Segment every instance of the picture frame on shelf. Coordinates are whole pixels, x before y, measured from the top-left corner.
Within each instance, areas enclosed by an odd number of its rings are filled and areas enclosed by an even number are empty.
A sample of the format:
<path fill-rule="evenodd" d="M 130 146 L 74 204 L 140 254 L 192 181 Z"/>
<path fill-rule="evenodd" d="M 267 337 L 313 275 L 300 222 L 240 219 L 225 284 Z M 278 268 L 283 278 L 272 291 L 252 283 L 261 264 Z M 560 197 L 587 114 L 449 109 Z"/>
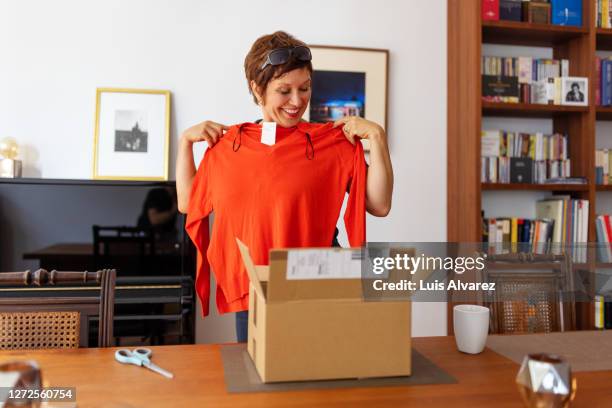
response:
<path fill-rule="evenodd" d="M 305 120 L 315 122 L 333 122 L 345 116 L 359 116 L 378 124 L 387 130 L 388 76 L 389 50 L 381 49 L 329 46 L 309 45 L 312 53 L 313 72 L 312 77 L 312 94 L 310 104 L 304 115 Z M 365 151 L 369 150 L 369 144 L 367 140 L 361 140 Z"/>
<path fill-rule="evenodd" d="M 155 90 L 112 88 L 97 88 L 96 93 L 96 110 L 94 140 L 93 179 L 117 180 L 167 181 L 168 176 L 170 113 L 170 90 Z"/>
<path fill-rule="evenodd" d="M 562 105 L 579 106 L 588 106 L 589 95 L 588 92 L 588 78 L 584 77 L 561 77 L 561 89 Z"/>

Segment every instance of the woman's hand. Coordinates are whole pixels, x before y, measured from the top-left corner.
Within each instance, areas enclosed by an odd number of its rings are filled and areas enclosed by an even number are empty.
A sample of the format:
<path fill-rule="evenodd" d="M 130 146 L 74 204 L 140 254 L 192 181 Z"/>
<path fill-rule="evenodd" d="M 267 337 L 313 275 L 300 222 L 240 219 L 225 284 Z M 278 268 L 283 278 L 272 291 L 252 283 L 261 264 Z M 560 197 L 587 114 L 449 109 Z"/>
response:
<path fill-rule="evenodd" d="M 345 117 L 335 122 L 334 127 L 342 126 L 345 136 L 351 143 L 355 144 L 355 137 L 369 140 L 370 151 L 369 152 L 370 164 L 367 171 L 366 190 L 366 210 L 374 216 L 383 217 L 387 216 L 390 211 L 391 207 L 393 187 L 393 172 L 386 134 L 382 127 L 375 123 L 359 117 Z"/>
<path fill-rule="evenodd" d="M 207 141 L 209 148 L 215 145 L 229 128 L 228 126 L 211 121 L 205 121 L 189 128 L 182 133 L 181 139 L 191 144 L 202 141 Z"/>
<path fill-rule="evenodd" d="M 203 141 L 207 141 L 209 148 L 215 145 L 223 136 L 223 132 L 229 129 L 227 126 L 210 121 L 205 121 L 187 129 L 181 134 L 180 141 L 178 148 L 176 166 L 176 182 L 178 209 L 181 213 L 186 213 L 188 209 L 190 192 L 196 172 L 196 168 L 193 157 L 193 143 Z"/>
<path fill-rule="evenodd" d="M 342 127 L 345 136 L 354 146 L 355 142 L 355 136 L 364 139 L 368 139 L 372 140 L 385 137 L 385 133 L 381 126 L 373 122 L 357 116 L 347 116 L 338 120 L 334 123 L 334 127 Z"/>

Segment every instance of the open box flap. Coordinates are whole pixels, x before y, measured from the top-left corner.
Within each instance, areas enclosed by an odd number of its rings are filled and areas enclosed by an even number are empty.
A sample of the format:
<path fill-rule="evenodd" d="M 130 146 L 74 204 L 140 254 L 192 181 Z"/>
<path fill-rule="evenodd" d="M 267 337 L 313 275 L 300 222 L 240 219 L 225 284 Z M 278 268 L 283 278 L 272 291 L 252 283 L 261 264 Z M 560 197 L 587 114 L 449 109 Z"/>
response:
<path fill-rule="evenodd" d="M 236 238 L 236 241 L 238 246 L 249 277 L 251 283 L 254 287 L 255 291 L 264 299 L 266 299 L 265 293 L 260 280 L 248 248 L 243 242 Z M 260 269 L 264 269 L 263 267 Z"/>

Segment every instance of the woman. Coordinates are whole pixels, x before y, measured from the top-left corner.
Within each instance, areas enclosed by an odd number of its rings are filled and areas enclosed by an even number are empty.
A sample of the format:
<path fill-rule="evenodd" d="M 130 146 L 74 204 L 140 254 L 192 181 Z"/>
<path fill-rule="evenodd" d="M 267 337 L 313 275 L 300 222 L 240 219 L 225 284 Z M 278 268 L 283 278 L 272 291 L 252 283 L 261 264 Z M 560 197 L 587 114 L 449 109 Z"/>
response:
<path fill-rule="evenodd" d="M 361 204 L 370 214 L 383 217 L 390 212 L 393 183 L 393 175 L 386 134 L 379 124 L 357 117 L 344 117 L 332 125 L 310 124 L 301 120 L 310 100 L 312 67 L 310 51 L 305 44 L 286 33 L 280 31 L 257 39 L 245 59 L 245 72 L 250 93 L 261 108 L 263 121 L 276 123 L 276 132 L 272 131 L 272 146 L 264 146 L 258 139 L 262 133 L 261 125 L 243 124 L 232 127 L 210 121 L 206 121 L 185 130 L 181 136 L 177 160 L 177 190 L 179 211 L 188 213 L 188 231 L 198 246 L 197 234 L 207 234 L 207 229 L 197 224 L 215 207 L 215 227 L 208 255 L 210 260 L 212 251 L 221 269 L 236 261 L 226 255 L 234 244 L 223 234 L 236 235 L 262 255 L 254 263 L 267 263 L 267 251 L 274 247 L 330 245 L 343 195 L 349 187 L 352 191 L 345 220 L 350 239 L 352 234 L 359 246 L 360 224 L 358 208 Z M 233 276 L 217 294 L 217 306 L 220 311 L 237 311 L 237 341 L 246 341 L 246 310 L 249 306 L 243 290 Z M 197 173 L 193 158 L 192 145 L 203 140 L 210 146 Z M 370 140 L 370 163 L 366 173 L 361 146 L 355 138 Z M 237 170 L 232 160 L 246 166 L 244 171 Z M 359 185 L 358 174 L 362 165 L 364 178 Z M 226 180 L 219 180 L 221 172 L 228 175 Z M 218 245 L 224 239 L 226 252 Z M 262 200 L 267 204 L 256 211 L 250 207 L 262 207 Z M 227 213 L 220 222 L 220 211 Z M 254 189 L 253 185 L 261 183 L 262 187 Z M 284 179 L 293 171 L 292 179 Z M 338 190 L 342 196 L 338 205 Z M 344 162 L 335 161 L 339 156 Z M 201 252 L 207 249 L 198 247 Z"/>

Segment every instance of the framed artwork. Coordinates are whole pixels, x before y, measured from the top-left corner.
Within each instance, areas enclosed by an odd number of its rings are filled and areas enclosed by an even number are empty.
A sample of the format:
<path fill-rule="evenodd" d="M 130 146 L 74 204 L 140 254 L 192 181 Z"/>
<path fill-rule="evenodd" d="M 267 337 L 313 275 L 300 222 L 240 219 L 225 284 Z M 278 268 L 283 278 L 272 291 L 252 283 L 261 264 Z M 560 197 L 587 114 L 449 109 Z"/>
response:
<path fill-rule="evenodd" d="M 150 90 L 98 88 L 96 94 L 96 112 L 94 146 L 93 179 L 118 180 L 168 180 L 170 108 L 170 92 L 162 90 Z"/>
<path fill-rule="evenodd" d="M 372 121 L 387 129 L 388 68 L 389 50 L 380 49 L 358 48 L 310 45 L 313 58 L 312 94 L 310 105 L 305 114 L 305 119 L 314 122 L 333 122 L 344 116 L 359 116 Z M 363 141 L 365 150 L 369 148 L 367 141 Z"/>
<path fill-rule="evenodd" d="M 588 78 L 584 77 L 561 77 L 561 89 L 562 103 L 563 105 L 586 106 L 588 105 Z"/>

